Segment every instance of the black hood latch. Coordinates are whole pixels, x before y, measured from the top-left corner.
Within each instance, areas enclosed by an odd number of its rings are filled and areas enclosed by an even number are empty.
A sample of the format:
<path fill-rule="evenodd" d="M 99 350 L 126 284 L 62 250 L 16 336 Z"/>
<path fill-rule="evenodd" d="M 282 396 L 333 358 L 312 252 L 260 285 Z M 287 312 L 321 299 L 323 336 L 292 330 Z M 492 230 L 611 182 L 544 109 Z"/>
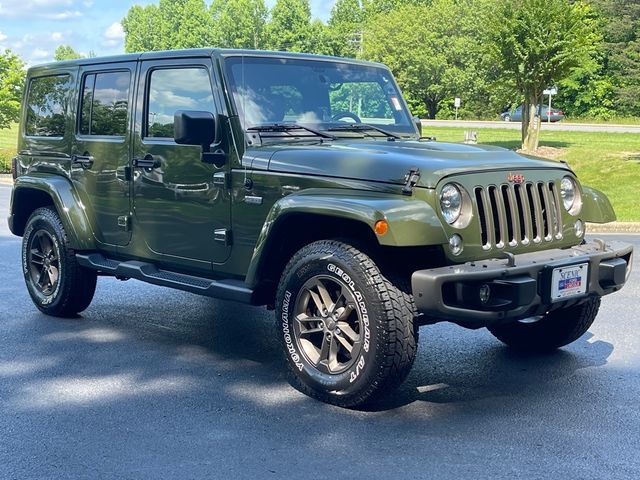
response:
<path fill-rule="evenodd" d="M 420 176 L 420 170 L 416 167 L 412 167 L 409 171 L 405 176 L 405 184 L 402 190 L 402 194 L 409 196 L 413 194 L 413 189 L 419 180 Z"/>

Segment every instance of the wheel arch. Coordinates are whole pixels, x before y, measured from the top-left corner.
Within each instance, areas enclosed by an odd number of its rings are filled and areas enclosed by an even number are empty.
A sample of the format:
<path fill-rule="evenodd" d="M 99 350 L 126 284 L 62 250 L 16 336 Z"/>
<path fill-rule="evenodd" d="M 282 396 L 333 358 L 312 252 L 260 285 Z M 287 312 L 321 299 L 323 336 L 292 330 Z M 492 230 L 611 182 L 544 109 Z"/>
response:
<path fill-rule="evenodd" d="M 287 263 L 296 251 L 313 241 L 327 239 L 341 240 L 355 246 L 373 258 L 388 250 L 402 250 L 406 252 L 415 248 L 438 246 L 446 242 L 446 236 L 435 213 L 426 202 L 396 195 L 343 191 L 317 191 L 287 196 L 273 206 L 264 224 L 251 260 L 245 282 L 258 292 L 258 303 L 269 303 L 275 293 L 275 287 Z M 386 220 L 390 227 L 385 235 L 377 235 L 374 231 L 374 224 L 380 220 Z"/>
<path fill-rule="evenodd" d="M 69 180 L 63 177 L 55 175 L 31 175 L 18 177 L 15 182 L 11 198 L 9 224 L 11 232 L 18 236 L 23 236 L 29 216 L 38 208 L 49 206 L 54 207 L 67 233 L 70 245 L 77 250 L 89 250 L 95 248 L 92 229 L 83 204 L 78 196 Z"/>

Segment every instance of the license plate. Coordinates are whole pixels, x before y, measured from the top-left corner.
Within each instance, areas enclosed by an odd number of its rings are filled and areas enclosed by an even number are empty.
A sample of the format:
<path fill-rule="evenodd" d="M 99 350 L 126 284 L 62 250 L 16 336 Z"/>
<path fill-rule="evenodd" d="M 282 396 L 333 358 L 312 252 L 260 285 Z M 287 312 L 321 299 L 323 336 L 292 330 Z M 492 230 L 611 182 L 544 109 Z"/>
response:
<path fill-rule="evenodd" d="M 588 263 L 555 268 L 552 273 L 551 296 L 551 300 L 555 301 L 585 294 L 587 289 Z"/>

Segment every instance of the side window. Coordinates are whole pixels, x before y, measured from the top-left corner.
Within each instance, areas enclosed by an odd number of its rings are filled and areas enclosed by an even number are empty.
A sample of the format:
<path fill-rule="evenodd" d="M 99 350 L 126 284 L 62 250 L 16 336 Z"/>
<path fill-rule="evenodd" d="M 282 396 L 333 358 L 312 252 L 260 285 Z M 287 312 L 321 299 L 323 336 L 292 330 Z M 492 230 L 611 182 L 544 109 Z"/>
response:
<path fill-rule="evenodd" d="M 41 77 L 30 79 L 25 126 L 25 134 L 29 136 L 64 137 L 66 123 L 65 114 L 67 110 L 68 94 L 70 86 L 70 75 L 60 75 Z"/>
<path fill-rule="evenodd" d="M 82 102 L 80 112 L 79 133 L 85 135 L 116 136 L 124 136 L 126 133 L 128 113 L 128 100 L 130 80 L 130 72 L 126 71 L 110 72 L 91 74 L 84 76 Z"/>
<path fill-rule="evenodd" d="M 215 112 L 211 86 L 209 75 L 207 69 L 195 67 L 194 68 L 162 69 L 152 71 L 150 78 L 150 85 L 148 90 L 146 128 L 146 137 L 173 138 L 174 134 L 173 128 L 174 114 L 177 110 L 195 110 Z"/>

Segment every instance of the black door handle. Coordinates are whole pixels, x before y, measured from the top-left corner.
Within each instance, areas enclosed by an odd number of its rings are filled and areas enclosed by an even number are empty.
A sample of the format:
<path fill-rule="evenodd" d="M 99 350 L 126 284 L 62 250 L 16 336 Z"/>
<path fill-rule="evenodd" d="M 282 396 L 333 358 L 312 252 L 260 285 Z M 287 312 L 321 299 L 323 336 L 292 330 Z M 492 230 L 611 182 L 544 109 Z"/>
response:
<path fill-rule="evenodd" d="M 72 155 L 71 160 L 73 165 L 78 165 L 84 168 L 89 168 L 93 165 L 94 161 L 94 157 L 90 153 L 85 151 L 82 155 Z"/>
<path fill-rule="evenodd" d="M 148 168 L 153 169 L 158 168 L 162 165 L 159 160 L 155 160 L 151 154 L 146 154 L 142 159 L 138 158 L 133 158 L 133 166 L 139 168 Z"/>

